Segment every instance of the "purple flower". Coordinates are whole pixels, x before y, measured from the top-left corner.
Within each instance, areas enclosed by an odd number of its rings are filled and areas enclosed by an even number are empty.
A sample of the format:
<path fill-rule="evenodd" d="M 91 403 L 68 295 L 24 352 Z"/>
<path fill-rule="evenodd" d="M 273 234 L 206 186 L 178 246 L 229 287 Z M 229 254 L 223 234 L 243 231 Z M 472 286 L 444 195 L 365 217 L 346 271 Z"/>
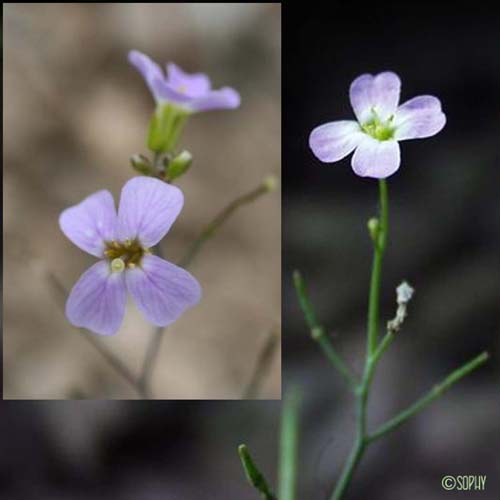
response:
<path fill-rule="evenodd" d="M 86 328 L 102 335 L 114 335 L 123 321 L 128 289 L 139 309 L 152 324 L 165 326 L 173 322 L 188 308 L 198 303 L 201 296 L 200 284 L 188 272 L 152 254 L 149 249 L 162 239 L 175 221 L 183 206 L 183 194 L 178 188 L 153 178 L 137 177 L 127 182 L 123 188 L 117 215 L 112 195 L 106 190 L 101 190 L 89 196 L 80 203 L 65 210 L 60 215 L 59 222 L 62 232 L 79 248 L 101 259 L 84 272 L 73 288 L 66 303 L 66 316 L 73 325 Z"/>
<path fill-rule="evenodd" d="M 212 90 L 210 79 L 204 74 L 200 73 L 190 74 L 186 73 L 179 67 L 172 63 L 167 64 L 167 74 L 164 73 L 160 66 L 143 53 L 134 50 L 129 53 L 129 61 L 141 74 L 145 80 L 156 102 L 169 102 L 177 105 L 191 112 L 204 111 L 214 109 L 226 109 L 237 108 L 240 104 L 240 96 L 234 89 L 227 87 L 216 90 Z"/>
<path fill-rule="evenodd" d="M 309 144 L 316 157 L 326 163 L 336 162 L 354 151 L 351 163 L 354 171 L 359 176 L 384 179 L 396 172 L 400 165 L 400 150 L 398 141 L 430 137 L 436 134 L 445 126 L 446 118 L 441 109 L 441 102 L 435 97 L 427 95 L 415 97 L 398 106 L 400 94 L 401 81 L 394 72 L 384 72 L 376 75 L 364 74 L 355 79 L 350 86 L 350 99 L 357 121 L 347 120 L 330 122 L 313 129 L 309 139 Z"/>

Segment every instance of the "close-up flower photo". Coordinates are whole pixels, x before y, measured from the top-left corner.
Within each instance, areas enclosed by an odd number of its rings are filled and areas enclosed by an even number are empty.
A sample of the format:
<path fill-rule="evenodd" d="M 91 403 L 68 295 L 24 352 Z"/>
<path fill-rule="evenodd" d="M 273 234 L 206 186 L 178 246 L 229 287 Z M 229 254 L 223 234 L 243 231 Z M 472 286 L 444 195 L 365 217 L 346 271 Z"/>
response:
<path fill-rule="evenodd" d="M 5 127 L 4 140 L 4 236 L 6 240 L 4 266 L 3 394 L 5 399 L 279 399 L 281 395 L 281 156 L 280 4 L 71 4 L 5 5 L 4 62 Z"/>

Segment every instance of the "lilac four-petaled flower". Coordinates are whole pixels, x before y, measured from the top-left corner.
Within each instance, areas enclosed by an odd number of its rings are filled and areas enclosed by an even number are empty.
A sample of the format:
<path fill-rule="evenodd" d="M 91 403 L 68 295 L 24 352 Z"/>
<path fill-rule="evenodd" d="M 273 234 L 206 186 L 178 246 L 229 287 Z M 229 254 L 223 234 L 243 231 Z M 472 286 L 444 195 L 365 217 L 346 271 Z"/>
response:
<path fill-rule="evenodd" d="M 351 164 L 354 171 L 358 176 L 377 178 L 385 178 L 396 172 L 400 165 L 400 150 L 398 141 L 430 137 L 439 132 L 445 125 L 447 119 L 441 109 L 441 103 L 436 97 L 428 95 L 419 96 L 411 99 L 399 106 L 401 82 L 398 76 L 392 72 L 383 72 L 376 75 L 364 74 L 355 79 L 350 86 L 350 101 L 357 120 L 344 120 L 327 123 L 314 129 L 309 137 L 309 144 L 316 157 L 326 163 L 336 162 L 354 151 Z"/>
<path fill-rule="evenodd" d="M 167 73 L 165 74 L 161 67 L 146 55 L 138 51 L 134 50 L 129 53 L 129 62 L 140 72 L 149 88 L 156 102 L 170 102 L 190 112 L 196 112 L 217 109 L 228 109 L 237 108 L 240 104 L 240 97 L 237 91 L 227 86 L 217 90 L 212 89 L 210 80 L 206 75 L 201 73 L 189 74 L 173 63 L 167 64 Z"/>
<path fill-rule="evenodd" d="M 79 204 L 62 211 L 59 221 L 63 233 L 79 248 L 101 259 L 84 273 L 72 289 L 66 305 L 66 315 L 73 325 L 86 328 L 102 335 L 111 335 L 117 332 L 123 320 L 128 289 L 139 309 L 152 324 L 165 326 L 173 322 L 188 308 L 199 302 L 201 295 L 200 285 L 193 276 L 183 269 L 152 254 L 149 249 L 162 239 L 175 221 L 183 206 L 183 194 L 178 188 L 153 178 L 137 177 L 127 182 L 123 188 L 117 214 L 112 196 L 106 189 L 90 195 Z"/>

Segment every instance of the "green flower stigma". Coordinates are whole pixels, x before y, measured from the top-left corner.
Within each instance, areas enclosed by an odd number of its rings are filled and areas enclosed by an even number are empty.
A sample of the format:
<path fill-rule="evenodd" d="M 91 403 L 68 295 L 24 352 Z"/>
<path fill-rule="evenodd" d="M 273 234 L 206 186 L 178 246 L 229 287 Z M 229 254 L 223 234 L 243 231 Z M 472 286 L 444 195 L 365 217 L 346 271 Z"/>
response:
<path fill-rule="evenodd" d="M 119 258 L 116 258 L 111 261 L 111 270 L 114 272 L 122 272 L 125 268 L 125 264 L 123 260 Z"/>
<path fill-rule="evenodd" d="M 373 110 L 373 117 L 368 121 L 364 124 L 361 127 L 364 132 L 372 137 L 377 140 L 382 141 L 391 140 L 394 136 L 395 128 L 391 125 L 394 117 L 392 114 L 386 122 L 382 122 L 375 112 Z"/>

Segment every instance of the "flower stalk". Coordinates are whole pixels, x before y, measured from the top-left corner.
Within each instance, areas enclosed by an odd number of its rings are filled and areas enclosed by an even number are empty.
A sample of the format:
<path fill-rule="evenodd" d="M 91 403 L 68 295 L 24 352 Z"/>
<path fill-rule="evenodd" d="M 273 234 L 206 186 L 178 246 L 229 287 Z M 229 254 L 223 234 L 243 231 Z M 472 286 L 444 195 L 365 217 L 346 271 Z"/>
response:
<path fill-rule="evenodd" d="M 371 279 L 369 295 L 368 323 L 367 330 L 368 334 L 367 351 L 368 356 L 371 356 L 378 341 L 379 313 L 379 298 L 381 283 L 381 278 L 382 264 L 387 242 L 388 224 L 389 220 L 388 211 L 388 193 L 386 181 L 382 178 L 379 182 L 379 192 L 380 216 L 375 238 L 372 238 L 374 249 Z"/>
<path fill-rule="evenodd" d="M 298 446 L 298 430 L 299 426 L 298 419 L 298 410 L 300 402 L 300 395 L 297 388 L 293 388 L 286 394 L 282 416 L 280 444 L 279 486 L 279 500 L 296 500 L 297 490 L 297 468 Z"/>

